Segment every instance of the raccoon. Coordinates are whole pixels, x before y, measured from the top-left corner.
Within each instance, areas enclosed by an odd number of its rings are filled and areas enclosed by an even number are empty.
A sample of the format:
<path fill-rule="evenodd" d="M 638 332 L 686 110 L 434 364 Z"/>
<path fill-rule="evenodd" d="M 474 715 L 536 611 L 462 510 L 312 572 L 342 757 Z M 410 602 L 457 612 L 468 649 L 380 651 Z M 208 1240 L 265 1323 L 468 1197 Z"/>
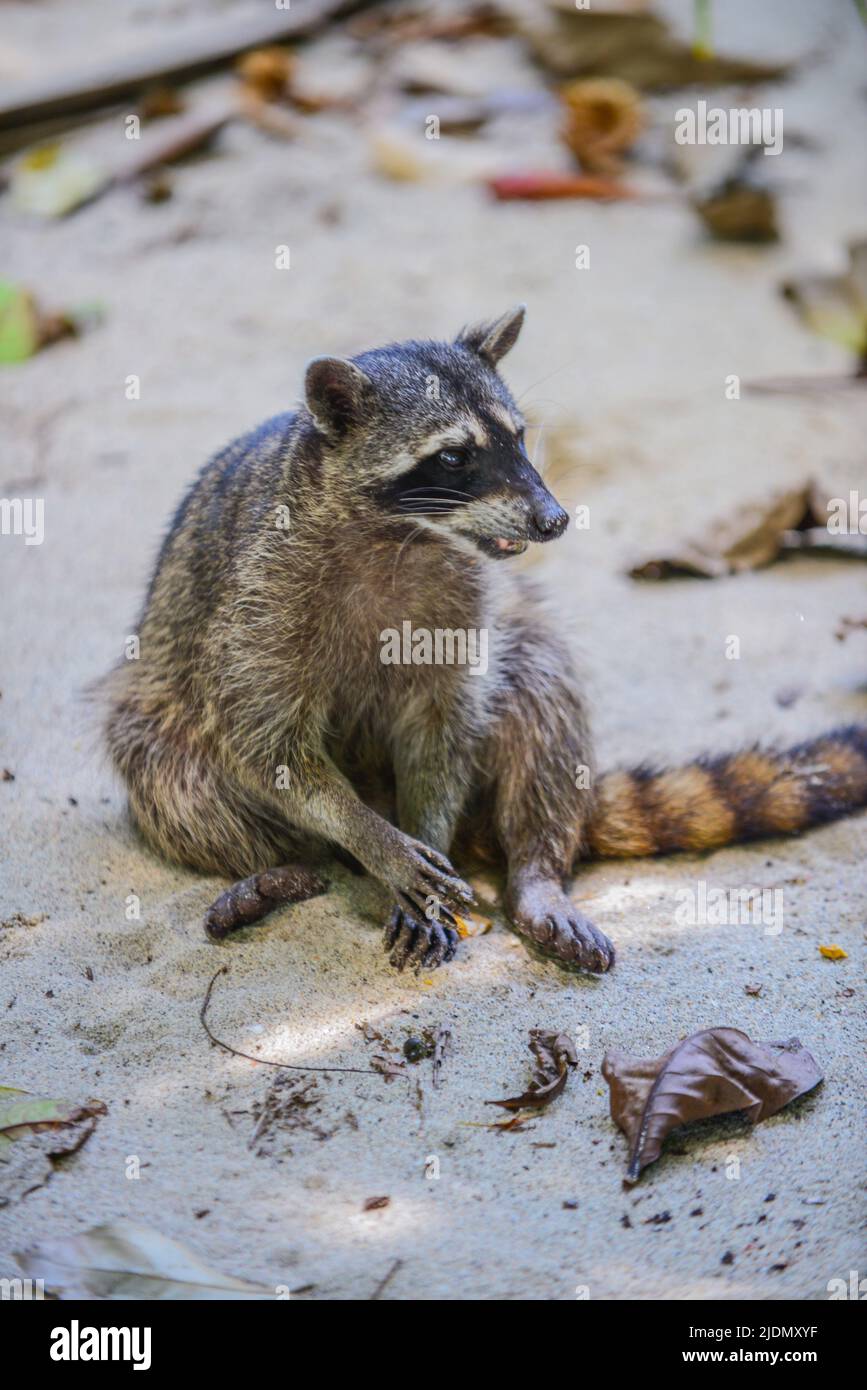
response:
<path fill-rule="evenodd" d="M 492 321 L 464 329 L 453 342 L 411 341 L 343 358 L 317 357 L 306 368 L 305 403 L 238 440 L 208 463 L 179 507 L 159 556 L 139 624 L 140 658 L 122 662 L 109 679 L 106 732 L 111 758 L 127 786 L 131 813 L 149 844 L 174 862 L 240 879 L 212 905 L 204 924 L 214 939 L 286 902 L 324 891 L 323 872 L 334 855 L 378 878 L 392 900 L 383 941 L 394 967 L 435 968 L 456 954 L 459 914 L 474 894 L 450 861 L 480 854 L 505 866 L 505 914 L 529 944 L 563 964 L 601 974 L 614 964 L 614 946 L 568 897 L 566 883 L 582 858 L 705 850 L 750 837 L 794 833 L 867 803 L 867 728 L 847 728 L 781 753 L 753 750 L 662 771 L 645 768 L 596 775 L 586 705 L 567 645 L 533 581 L 509 565 L 510 557 L 563 535 L 568 519 L 527 456 L 524 419 L 497 368 L 521 331 L 523 305 Z M 468 633 L 486 634 L 486 661 L 454 660 L 455 638 Z M 409 660 L 385 660 L 386 634 L 410 634 Z M 443 660 L 431 658 L 430 636 L 452 638 Z"/>

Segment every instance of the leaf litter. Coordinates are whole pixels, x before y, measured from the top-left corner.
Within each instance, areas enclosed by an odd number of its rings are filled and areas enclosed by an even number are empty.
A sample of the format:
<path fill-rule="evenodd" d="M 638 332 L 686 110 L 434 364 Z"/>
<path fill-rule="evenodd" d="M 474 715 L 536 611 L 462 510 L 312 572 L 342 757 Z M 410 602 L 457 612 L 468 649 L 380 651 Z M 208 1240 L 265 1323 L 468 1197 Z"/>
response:
<path fill-rule="evenodd" d="M 507 1130 L 520 1127 L 530 1117 L 522 1117 L 520 1112 L 545 1108 L 563 1092 L 566 1086 L 570 1067 L 577 1066 L 578 1058 L 574 1043 L 567 1034 L 534 1028 L 530 1030 L 529 1046 L 536 1063 L 532 1079 L 525 1091 L 518 1095 L 500 1100 L 492 1100 L 484 1102 L 515 1112 L 511 1120 L 495 1123 L 490 1128 Z"/>

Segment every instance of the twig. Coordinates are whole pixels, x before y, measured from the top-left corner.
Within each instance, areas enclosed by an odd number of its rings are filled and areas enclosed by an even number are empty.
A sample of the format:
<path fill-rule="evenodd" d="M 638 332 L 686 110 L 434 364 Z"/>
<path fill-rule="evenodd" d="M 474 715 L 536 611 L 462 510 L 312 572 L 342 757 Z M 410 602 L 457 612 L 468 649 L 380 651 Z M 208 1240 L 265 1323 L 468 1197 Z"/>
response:
<path fill-rule="evenodd" d="M 864 389 L 864 378 L 859 373 L 848 376 L 830 375 L 794 376 L 751 380 L 743 383 L 744 390 L 752 394 L 787 395 L 821 394 L 827 391 L 841 390 L 846 391 L 853 389 L 863 393 Z"/>
<path fill-rule="evenodd" d="M 867 536 L 857 533 L 833 533 L 824 528 L 820 527 L 799 531 L 783 531 L 781 538 L 781 548 L 787 551 L 818 551 L 832 553 L 838 556 L 848 556 L 862 559 L 867 558 Z"/>
<path fill-rule="evenodd" d="M 212 1044 L 237 1057 L 281 1069 L 296 1070 L 304 1072 L 320 1072 L 324 1073 L 335 1072 L 380 1075 L 377 1071 L 371 1068 L 359 1068 L 335 1066 L 324 1067 L 293 1064 L 253 1056 L 237 1049 L 215 1036 L 205 1019 L 215 981 L 222 974 L 228 974 L 228 966 L 223 965 L 215 972 L 208 985 L 199 1015 L 202 1026 Z"/>
<path fill-rule="evenodd" d="M 448 1044 L 451 1038 L 451 1030 L 438 1027 L 435 1038 L 432 1066 L 432 1080 L 434 1089 L 438 1089 L 441 1083 L 440 1074 Z"/>
<path fill-rule="evenodd" d="M 392 1266 L 373 1292 L 370 1297 L 370 1301 L 378 1300 L 390 1281 L 402 1266 L 404 1262 L 399 1258 L 394 1261 Z"/>

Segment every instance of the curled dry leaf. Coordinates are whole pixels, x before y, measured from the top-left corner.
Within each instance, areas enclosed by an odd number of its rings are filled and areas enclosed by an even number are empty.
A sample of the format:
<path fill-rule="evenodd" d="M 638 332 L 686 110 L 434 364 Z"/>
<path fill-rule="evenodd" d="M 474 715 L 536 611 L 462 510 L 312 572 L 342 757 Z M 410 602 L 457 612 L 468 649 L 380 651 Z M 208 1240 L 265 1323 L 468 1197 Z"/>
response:
<path fill-rule="evenodd" d="M 563 140 L 587 172 L 617 174 L 622 166 L 621 155 L 633 145 L 641 132 L 644 122 L 640 98 L 634 87 L 619 78 L 596 78 L 576 81 L 567 85 L 560 93 L 565 110 L 565 118 L 562 134 Z"/>
<path fill-rule="evenodd" d="M 639 1059 L 611 1050 L 603 1058 L 602 1073 L 610 1089 L 611 1116 L 630 1142 L 630 1153 L 625 1183 L 636 1183 L 643 1168 L 658 1158 L 667 1135 L 677 1126 L 736 1111 L 745 1111 L 754 1124 L 772 1115 L 822 1081 L 823 1076 L 811 1053 L 794 1037 L 785 1042 L 753 1042 L 740 1030 L 725 1027 L 699 1031 L 680 1042 L 658 1059 Z"/>
<path fill-rule="evenodd" d="M 46 1290 L 62 1299 L 102 1299 L 179 1301 L 275 1299 L 273 1289 L 228 1276 L 206 1265 L 189 1248 L 155 1231 L 124 1220 L 90 1229 L 83 1234 L 48 1241 L 15 1256 L 25 1276 L 44 1279 Z"/>
<path fill-rule="evenodd" d="M 274 46 L 254 50 L 243 56 L 236 65 L 240 80 L 265 101 L 275 101 L 287 94 L 296 68 L 297 61 L 294 54 L 287 49 Z"/>
<path fill-rule="evenodd" d="M 578 1059 L 574 1044 L 569 1036 L 564 1033 L 547 1032 L 540 1029 L 531 1029 L 529 1046 L 536 1060 L 536 1070 L 529 1086 L 521 1095 L 501 1100 L 487 1101 L 486 1104 L 496 1105 L 509 1110 L 517 1111 L 527 1108 L 543 1108 L 552 1102 L 565 1088 L 569 1067 L 577 1065 Z"/>

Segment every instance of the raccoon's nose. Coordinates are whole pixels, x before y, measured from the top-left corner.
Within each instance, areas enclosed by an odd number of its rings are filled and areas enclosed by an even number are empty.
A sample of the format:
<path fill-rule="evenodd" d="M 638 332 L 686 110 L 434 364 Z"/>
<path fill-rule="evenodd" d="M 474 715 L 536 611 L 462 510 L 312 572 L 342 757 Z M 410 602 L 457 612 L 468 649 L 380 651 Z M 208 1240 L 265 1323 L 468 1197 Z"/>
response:
<path fill-rule="evenodd" d="M 568 514 L 552 499 L 542 504 L 534 510 L 533 519 L 536 528 L 542 539 L 547 540 L 555 539 L 561 535 L 568 524 Z"/>

